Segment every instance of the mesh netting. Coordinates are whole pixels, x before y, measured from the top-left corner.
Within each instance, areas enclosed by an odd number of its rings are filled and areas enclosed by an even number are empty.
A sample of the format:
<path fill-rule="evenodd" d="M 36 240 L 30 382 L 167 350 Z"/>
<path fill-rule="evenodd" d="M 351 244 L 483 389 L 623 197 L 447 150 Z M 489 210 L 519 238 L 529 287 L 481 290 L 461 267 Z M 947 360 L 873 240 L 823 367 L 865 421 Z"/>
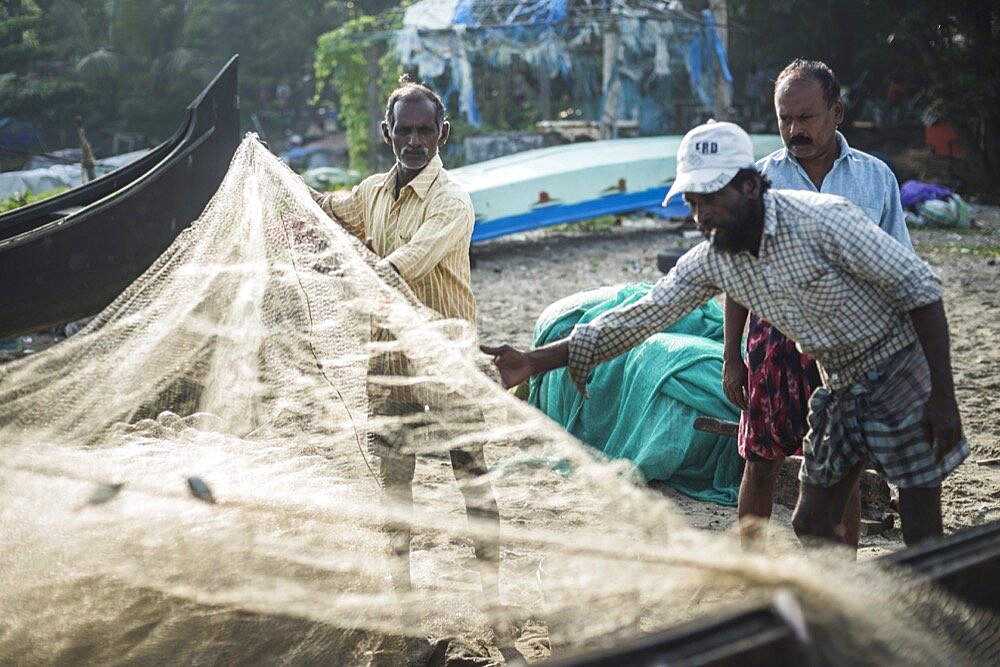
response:
<path fill-rule="evenodd" d="M 375 268 L 376 257 L 322 214 L 298 178 L 250 137 L 239 148 L 224 183 L 204 213 L 141 278 L 77 335 L 42 353 L 0 367 L 0 664 L 277 661 L 352 664 L 428 662 L 446 637 L 451 650 L 501 661 L 515 649 L 530 660 L 611 644 L 723 609 L 771 600 L 776 590 L 788 590 L 800 605 L 820 663 L 974 663 L 997 650 L 998 620 L 929 589 L 831 552 L 803 554 L 776 541 L 768 552 L 745 554 L 730 535 L 692 530 L 668 500 L 643 486 L 625 465 L 600 460 L 538 412 L 504 392 L 483 369 L 474 329 L 458 321 L 434 321 L 395 274 Z M 412 506 L 383 493 L 372 441 L 382 437 L 418 454 Z M 394 390 L 404 386 L 425 405 L 422 415 L 369 418 L 372 382 Z M 401 585 L 386 525 L 412 528 L 410 590 Z M 484 449 L 489 474 L 456 481 L 449 452 Z M 407 358 L 409 377 L 371 376 L 370 358 L 388 354 Z M 499 506 L 500 528 L 481 512 L 466 512 L 467 500 L 492 488 Z M 475 559 L 484 543 L 500 553 L 498 580 L 488 559 Z"/>

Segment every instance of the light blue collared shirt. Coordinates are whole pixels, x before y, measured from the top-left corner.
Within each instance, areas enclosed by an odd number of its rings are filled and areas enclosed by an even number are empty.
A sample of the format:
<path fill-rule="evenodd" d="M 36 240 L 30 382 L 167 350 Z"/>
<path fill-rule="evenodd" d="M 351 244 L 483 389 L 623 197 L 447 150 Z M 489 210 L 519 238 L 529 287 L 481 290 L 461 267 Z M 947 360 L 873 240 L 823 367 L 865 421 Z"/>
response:
<path fill-rule="evenodd" d="M 836 137 L 840 152 L 830 171 L 825 177 L 818 191 L 800 163 L 785 147 L 756 162 L 757 169 L 767 176 L 775 189 L 804 190 L 842 196 L 861 208 L 875 223 L 907 249 L 912 251 L 913 247 L 905 224 L 898 183 L 893 173 L 883 161 L 871 155 L 849 147 L 843 135 L 838 131 Z"/>

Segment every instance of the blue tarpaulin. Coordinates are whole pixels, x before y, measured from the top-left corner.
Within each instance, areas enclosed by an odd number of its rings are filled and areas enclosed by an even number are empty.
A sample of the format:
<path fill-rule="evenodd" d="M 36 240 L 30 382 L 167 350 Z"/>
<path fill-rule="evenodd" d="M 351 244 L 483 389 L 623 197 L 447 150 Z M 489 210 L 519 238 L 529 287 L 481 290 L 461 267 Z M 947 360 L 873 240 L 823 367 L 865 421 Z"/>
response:
<path fill-rule="evenodd" d="M 714 110 L 714 95 L 704 74 L 706 70 L 711 71 L 711 62 L 713 58 L 718 58 L 722 75 L 725 81 L 731 85 L 733 78 L 728 66 L 727 56 L 724 47 L 716 29 L 714 17 L 710 10 L 706 9 L 701 12 L 704 26 L 699 35 L 690 41 L 685 60 L 692 86 L 703 105 L 710 109 Z"/>
<path fill-rule="evenodd" d="M 36 152 L 40 149 L 39 138 L 33 124 L 8 117 L 0 119 L 0 158 L 23 157 L 25 153 Z M 9 149 L 14 152 L 2 150 Z"/>
<path fill-rule="evenodd" d="M 506 4 L 483 0 L 422 0 L 407 8 L 401 30 L 396 35 L 396 50 L 404 66 L 417 68 L 421 79 L 436 80 L 447 98 L 456 94 L 461 112 L 473 126 L 480 126 L 480 116 L 475 97 L 474 67 L 508 68 L 514 58 L 526 63 L 551 78 L 561 76 L 574 90 L 581 87 L 576 78 L 597 76 L 598 81 L 581 86 L 598 90 L 600 99 L 609 93 L 601 87 L 601 68 L 584 67 L 580 48 L 600 39 L 607 28 L 614 25 L 622 44 L 614 64 L 614 79 L 622 83 L 617 105 L 617 117 L 636 119 L 647 134 L 666 133 L 669 119 L 664 113 L 666 96 L 673 90 L 671 60 L 684 61 L 693 93 L 710 112 L 715 110 L 715 60 L 726 82 L 732 83 L 724 48 L 710 10 L 697 15 L 685 12 L 679 5 L 652 10 L 647 6 L 618 2 L 598 7 L 593 3 L 568 0 L 515 0 Z M 576 103 L 584 107 L 596 97 L 590 94 Z"/>

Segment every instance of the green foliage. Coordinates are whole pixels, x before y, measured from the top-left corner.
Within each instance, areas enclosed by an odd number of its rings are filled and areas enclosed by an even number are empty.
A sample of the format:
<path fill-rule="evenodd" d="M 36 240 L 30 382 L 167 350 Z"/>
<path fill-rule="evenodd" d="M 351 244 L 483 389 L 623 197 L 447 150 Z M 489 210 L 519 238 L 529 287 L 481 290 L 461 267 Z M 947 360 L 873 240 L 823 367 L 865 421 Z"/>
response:
<path fill-rule="evenodd" d="M 178 47 L 185 23 L 186 1 L 182 0 L 117 0 L 111 4 L 111 41 L 117 51 L 130 60 L 141 62 L 148 62 Z"/>
<path fill-rule="evenodd" d="M 240 81 L 241 107 L 245 116 L 254 114 L 269 137 L 293 128 L 301 121 L 297 116 L 300 111 L 305 110 L 314 93 L 312 66 L 318 36 L 346 19 L 349 11 L 344 3 L 325 0 L 203 0 L 192 3 L 185 34 L 187 43 L 200 45 L 211 62 L 222 63 L 235 53 L 240 53 Z M 276 99 L 274 93 L 280 85 L 291 91 L 287 98 Z"/>
<path fill-rule="evenodd" d="M 848 88 L 851 102 L 846 110 L 849 122 L 867 98 L 884 96 L 884 80 L 894 67 L 885 56 L 885 43 L 880 34 L 893 25 L 896 17 L 883 9 L 882 3 L 865 0 L 814 0 L 806 6 L 795 0 L 729 0 L 730 18 L 740 26 L 740 30 L 730 31 L 730 61 L 738 68 L 747 68 L 751 65 L 778 71 L 795 58 L 821 60 L 834 69 L 842 86 Z"/>
<path fill-rule="evenodd" d="M 5 115 L 22 118 L 33 118 L 36 123 L 41 119 L 56 123 L 72 121 L 72 117 L 80 112 L 82 102 L 88 98 L 84 85 L 78 82 L 55 79 L 36 81 L 29 81 L 22 77 L 13 77 L 0 82 L 0 107 Z"/>
<path fill-rule="evenodd" d="M 33 61 L 47 54 L 48 49 L 40 43 L 38 32 L 42 17 L 42 11 L 34 1 L 11 0 L 0 5 L 0 73 L 14 72 L 23 74 Z"/>
<path fill-rule="evenodd" d="M 193 98 L 210 75 L 211 69 L 205 67 L 199 51 L 185 47 L 183 40 L 186 14 L 191 4 L 182 0 L 116 0 L 105 4 L 103 19 L 108 27 L 107 34 L 97 36 L 103 42 L 94 50 L 80 57 L 76 64 L 75 73 L 91 91 L 100 91 L 103 104 L 98 110 L 98 119 L 94 121 L 109 133 L 126 129 L 147 135 L 154 143 L 168 136 L 178 122 L 179 112 Z"/>
<path fill-rule="evenodd" d="M 30 189 L 22 193 L 14 195 L 6 199 L 0 200 L 0 214 L 7 212 L 26 205 L 38 202 L 59 194 L 69 189 L 66 187 L 61 187 L 34 194 Z"/>
<path fill-rule="evenodd" d="M 106 0 L 49 0 L 44 22 L 41 27 L 41 38 L 51 46 L 54 60 L 53 65 L 60 65 L 64 63 L 74 63 L 82 56 L 110 43 L 111 30 L 108 17 L 108 4 Z"/>
<path fill-rule="evenodd" d="M 594 233 L 611 231 L 615 228 L 620 226 L 621 222 L 618 216 L 607 215 L 584 220 L 577 222 L 558 225 L 553 226 L 547 229 L 553 232 L 570 233 Z"/>
<path fill-rule="evenodd" d="M 1 113 L 32 122 L 45 137 L 58 137 L 58 144 L 76 143 L 72 117 L 82 115 L 95 141 L 121 130 L 137 131 L 148 135 L 154 143 L 171 132 L 177 124 L 181 111 L 210 76 L 199 65 L 196 52 L 183 46 L 181 39 L 188 1 L 182 0 L 40 0 L 5 3 L 6 11 L 0 11 L 0 47 L 5 68 L 14 66 L 15 78 L 8 78 L 0 88 Z M 16 51 L 18 58 L 8 57 Z"/>
<path fill-rule="evenodd" d="M 889 54 L 910 80 L 918 82 L 928 99 L 930 111 L 939 117 L 951 121 L 968 155 L 964 177 L 978 189 L 993 190 L 993 196 L 1000 196 L 997 185 L 1000 181 L 1000 88 L 996 84 L 997 73 L 1000 69 L 1000 1 L 984 0 L 946 3 L 891 0 L 888 4 L 896 19 L 892 30 L 886 30 L 883 37 L 889 48 Z"/>
<path fill-rule="evenodd" d="M 374 148 L 369 139 L 373 122 L 378 123 L 378 117 L 372 117 L 370 100 L 371 72 L 377 72 L 377 91 L 379 100 L 385 100 L 397 83 L 402 70 L 397 57 L 387 46 L 388 32 L 401 26 L 402 12 L 394 11 L 375 16 L 361 16 L 346 22 L 336 29 L 319 36 L 314 65 L 316 84 L 316 102 L 331 103 L 336 99 L 339 103 L 339 117 L 346 130 L 350 154 L 350 168 L 366 173 Z"/>
<path fill-rule="evenodd" d="M 0 3 L 0 81 L 7 81 L 0 93 L 0 115 L 14 115 L 35 125 L 49 148 L 76 143 L 72 116 L 81 115 L 98 152 L 106 150 L 115 131 L 140 132 L 153 144 L 174 131 L 186 106 L 234 52 L 241 54 L 240 75 L 241 108 L 248 121 L 250 113 L 279 147 L 282 131 L 303 132 L 313 118 L 307 104 L 314 92 L 312 65 L 317 35 L 344 21 L 356 7 L 380 11 L 385 0 L 348 3 L 331 0 L 6 0 Z M 275 95 L 279 86 L 291 95 Z"/>
<path fill-rule="evenodd" d="M 39 137 L 39 143 L 34 143 L 26 149 L 28 153 L 62 145 L 77 145 L 74 118 L 87 112 L 97 101 L 80 83 L 51 79 L 30 82 L 22 77 L 13 77 L 0 82 L 0 115 L 7 114 L 15 118 L 27 118 L 36 129 L 48 127 L 62 130 L 69 139 L 68 144 L 49 143 L 44 135 Z M 15 158 L 5 160 L 5 168 L 10 169 L 22 168 L 29 155 L 19 154 Z"/>

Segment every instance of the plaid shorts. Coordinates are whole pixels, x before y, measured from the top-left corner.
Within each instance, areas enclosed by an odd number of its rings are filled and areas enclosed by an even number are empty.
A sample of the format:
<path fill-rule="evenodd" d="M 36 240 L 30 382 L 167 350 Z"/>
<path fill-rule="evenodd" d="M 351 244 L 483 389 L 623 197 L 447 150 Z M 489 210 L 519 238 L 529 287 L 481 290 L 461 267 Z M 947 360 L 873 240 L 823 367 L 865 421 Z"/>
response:
<path fill-rule="evenodd" d="M 833 392 L 821 386 L 810 399 L 809 430 L 804 443 L 803 462 L 799 475 L 801 482 L 825 488 L 839 481 L 861 459 L 866 458 L 885 479 L 901 488 L 938 486 L 944 477 L 957 467 L 969 454 L 969 445 L 964 437 L 940 462 L 936 462 L 930 444 L 926 440 L 922 425 L 923 410 L 930 393 L 930 372 L 922 349 L 916 344 L 911 344 L 871 371 L 858 384 Z"/>

